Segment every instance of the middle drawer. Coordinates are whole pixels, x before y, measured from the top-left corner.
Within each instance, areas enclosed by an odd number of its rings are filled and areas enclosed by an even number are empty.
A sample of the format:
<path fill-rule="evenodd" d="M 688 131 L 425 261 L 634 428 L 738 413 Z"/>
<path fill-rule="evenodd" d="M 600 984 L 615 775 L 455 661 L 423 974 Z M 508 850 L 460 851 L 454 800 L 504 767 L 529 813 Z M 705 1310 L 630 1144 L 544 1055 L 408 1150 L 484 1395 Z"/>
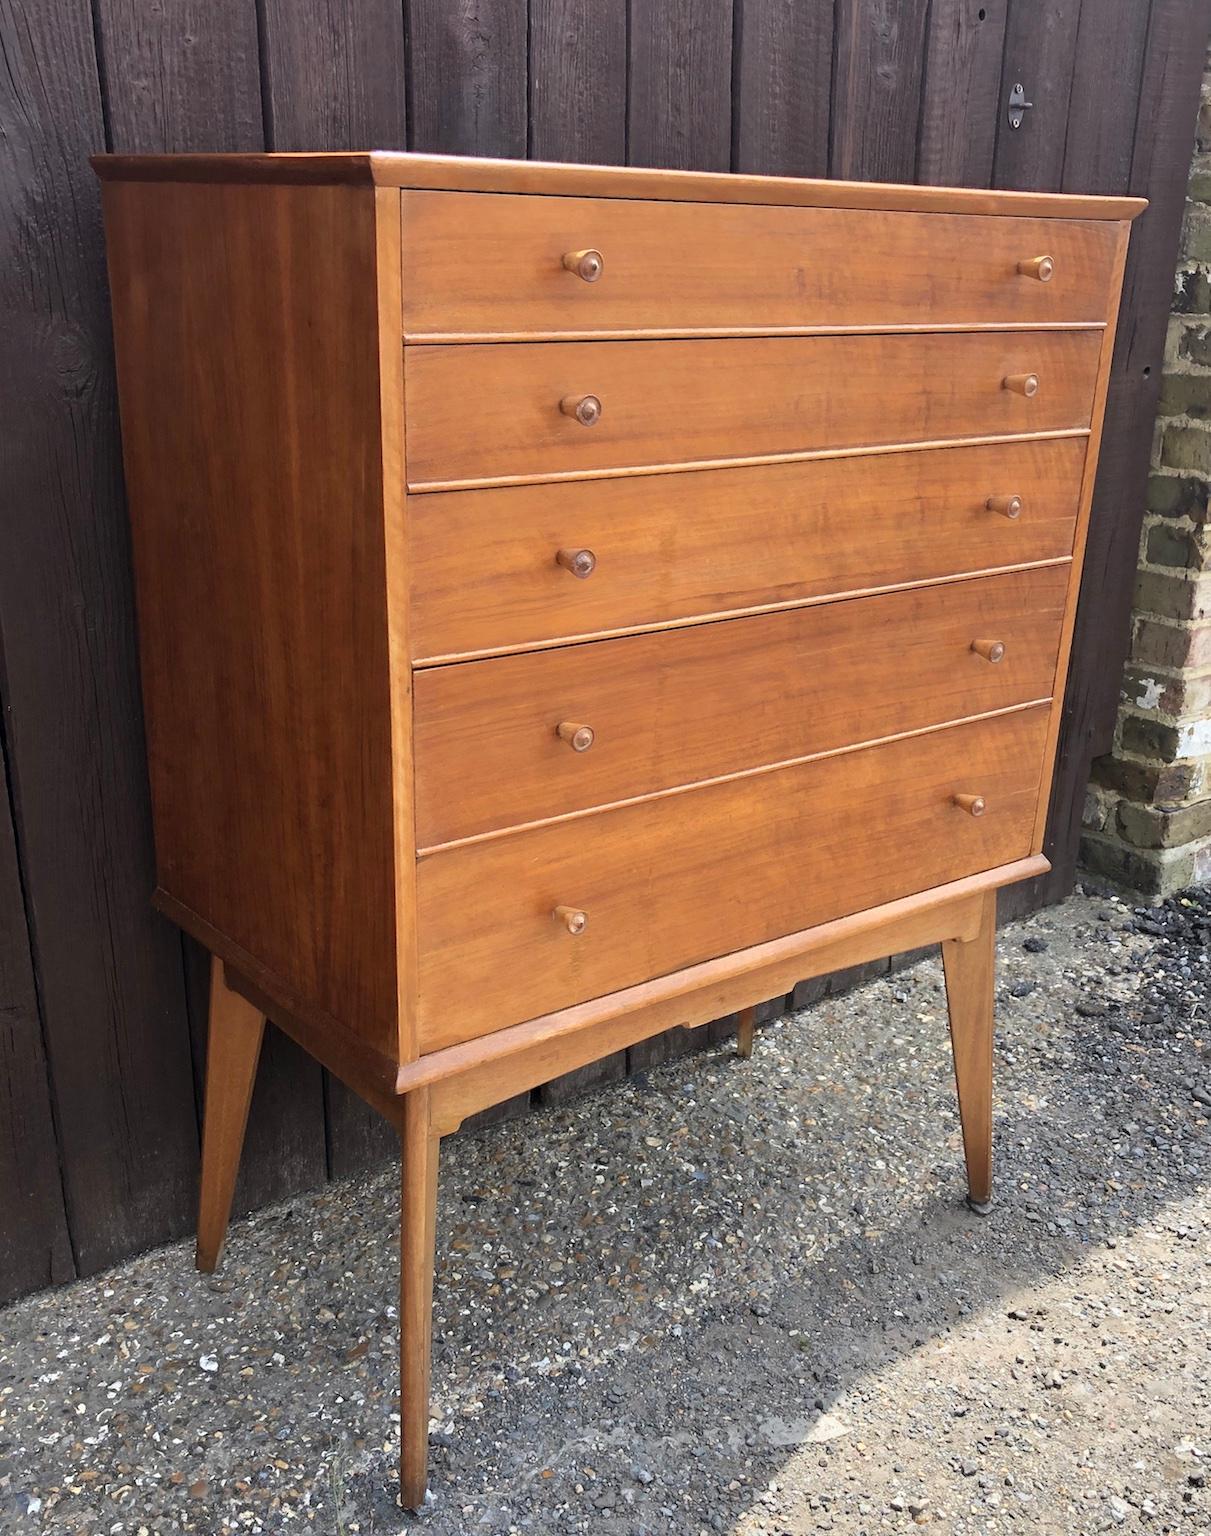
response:
<path fill-rule="evenodd" d="M 1052 695 L 1069 566 L 1065 564 L 943 585 L 420 671 L 414 678 L 417 840 L 422 848 L 964 718 Z"/>

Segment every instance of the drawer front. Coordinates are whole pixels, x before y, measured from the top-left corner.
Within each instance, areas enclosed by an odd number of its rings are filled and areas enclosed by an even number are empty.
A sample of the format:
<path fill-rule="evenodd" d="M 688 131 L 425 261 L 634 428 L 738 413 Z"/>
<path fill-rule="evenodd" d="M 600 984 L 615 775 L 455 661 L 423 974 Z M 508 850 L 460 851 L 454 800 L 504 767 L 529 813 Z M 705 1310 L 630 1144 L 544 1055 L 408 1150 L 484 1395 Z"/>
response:
<path fill-rule="evenodd" d="M 406 351 L 407 471 L 411 487 L 584 473 L 669 464 L 699 463 L 896 443 L 1088 428 L 1102 332 L 1084 331 L 551 343 L 412 347 Z M 585 399 L 600 402 L 600 416 L 589 426 L 571 414 Z M 1005 379 L 1038 378 L 1032 397 L 1004 386 Z"/>
<path fill-rule="evenodd" d="M 403 193 L 404 324 L 406 335 L 592 331 L 789 328 L 896 325 L 1105 321 L 1117 231 L 1113 224 L 983 216 L 416 191 Z M 1044 281 L 1017 268 L 1043 255 L 1052 257 L 1052 277 Z M 564 257 L 596 250 L 602 264 L 577 262 Z"/>
<path fill-rule="evenodd" d="M 1069 569 L 1066 565 L 429 670 L 415 676 L 416 834 L 422 847 L 526 823 L 1051 697 Z"/>
<path fill-rule="evenodd" d="M 513 648 L 703 616 L 1069 556 L 1087 441 L 1078 438 L 798 462 L 676 475 L 658 475 L 409 497 L 412 653 L 419 660 Z M 592 551 L 596 568 L 582 580 L 556 563 L 560 549 Z M 987 508 L 989 498 L 1014 496 L 1021 497 L 1021 515 L 1011 519 Z"/>
<path fill-rule="evenodd" d="M 1039 707 L 454 848 L 423 857 L 418 865 L 419 1022 L 422 1051 L 432 1050 L 724 954 L 1029 855 L 1049 714 Z M 575 936 L 553 912 L 560 907 L 586 913 L 585 929 Z M 953 802 L 956 794 L 982 795 L 987 809 L 976 818 Z"/>

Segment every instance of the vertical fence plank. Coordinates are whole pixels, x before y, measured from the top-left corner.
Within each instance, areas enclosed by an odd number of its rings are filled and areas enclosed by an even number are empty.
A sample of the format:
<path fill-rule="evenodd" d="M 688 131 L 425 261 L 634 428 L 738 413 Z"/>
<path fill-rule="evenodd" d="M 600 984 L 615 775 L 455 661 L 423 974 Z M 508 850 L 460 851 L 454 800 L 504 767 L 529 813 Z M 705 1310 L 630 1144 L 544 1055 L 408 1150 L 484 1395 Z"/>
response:
<path fill-rule="evenodd" d="M 822 177 L 828 175 L 833 32 L 833 9 L 831 3 L 804 3 L 800 0 L 736 0 L 733 124 L 733 170 L 744 173 Z"/>
<path fill-rule="evenodd" d="M 275 150 L 332 150 L 398 147 L 406 142 L 405 105 L 405 50 L 402 8 L 392 0 L 377 0 L 355 7 L 333 7 L 324 0 L 265 0 L 262 41 L 268 90 L 265 118 L 267 138 Z M 332 1177 L 347 1177 L 398 1153 L 398 1141 L 390 1125 L 339 1080 L 323 1074 L 328 1170 Z"/>
<path fill-rule="evenodd" d="M 135 656 L 128 539 L 121 489 L 98 196 L 87 155 L 105 146 L 91 14 L 83 0 L 42 0 L 38 6 L 0 5 L 5 52 L 0 99 L 7 151 L 0 166 L 0 297 L 7 364 L 0 372 L 5 546 L 0 565 L 0 645 L 4 654 L 9 770 L 57 1117 L 69 1219 L 80 1269 L 86 1273 L 185 1229 L 192 1216 L 198 1135 L 178 941 L 149 905 L 153 876 Z"/>
<path fill-rule="evenodd" d="M 406 0 L 411 64 L 410 148 L 417 151 L 524 158 L 527 151 L 527 5 L 521 0 Z"/>
<path fill-rule="evenodd" d="M 836 15 L 835 65 L 833 74 L 831 175 L 840 178 L 910 182 L 914 176 L 929 0 L 838 0 Z"/>
<path fill-rule="evenodd" d="M 46 1060 L 42 1040 L 29 939 L 17 861 L 14 829 L 0 740 L 0 1192 L 0 1305 L 26 1292 L 73 1278 L 75 1271 L 58 1162 Z"/>
<path fill-rule="evenodd" d="M 404 32 L 400 0 L 359 0 L 359 4 L 334 6 L 319 0 L 264 0 L 261 44 L 264 58 L 266 147 L 275 150 L 363 150 L 402 148 L 406 145 Z"/>
<path fill-rule="evenodd" d="M 1070 97 L 1082 0 L 1012 0 L 1007 19 L 993 182 L 1000 188 L 1058 191 L 1062 183 Z M 1010 129 L 1007 117 L 1008 97 L 1015 83 L 1020 83 L 1031 105 L 1019 129 Z M 1134 103 L 1116 100 L 1114 106 L 1132 116 Z"/>
<path fill-rule="evenodd" d="M 110 145 L 116 152 L 219 152 L 263 147 L 256 18 L 253 0 L 178 0 L 171 4 L 149 5 L 140 0 L 95 0 Z"/>
<path fill-rule="evenodd" d="M 257 25 L 253 0 L 223 0 L 151 8 L 136 0 L 97 0 L 97 16 L 111 147 L 118 152 L 254 151 L 264 145 Z M 236 1197 L 236 1210 L 247 1210 L 322 1182 L 326 1172 L 322 1082 L 318 1066 L 288 1038 L 270 1029 L 261 1058 Z M 196 1084 L 200 1088 L 204 1063 L 210 969 L 193 940 L 183 937 L 183 966 Z M 143 771 L 135 782 L 145 794 Z"/>
<path fill-rule="evenodd" d="M 1109 749 L 1126 650 L 1153 429 L 1194 130 L 1211 13 L 1203 0 L 1154 0 L 1144 53 L 1127 190 L 1148 198 L 1150 206 L 1133 227 L 1106 414 L 1106 421 L 1075 631 L 1049 821 L 1047 851 L 1054 867 L 1035 895 L 1039 901 L 1061 900 L 1074 884 L 1084 794 L 1092 757 Z M 1102 166 L 1112 161 L 1105 133 L 1093 134 Z M 1112 100 L 1106 110 L 1119 112 L 1123 104 Z"/>
<path fill-rule="evenodd" d="M 731 160 L 730 100 L 731 96 L 732 0 L 631 0 L 629 49 L 628 160 L 632 165 L 668 168 L 728 171 Z"/>
<path fill-rule="evenodd" d="M 626 162 L 626 118 L 627 40 L 626 7 L 593 0 L 530 0 L 530 92 L 529 147 L 533 159 L 621 165 Z"/>
<path fill-rule="evenodd" d="M 1008 0 L 933 0 L 927 41 L 916 179 L 921 183 L 985 187 L 991 183 L 1000 107 L 1000 89 Z"/>
<path fill-rule="evenodd" d="M 1150 0 L 1139 0 L 1133 5 L 1110 3 L 1092 4 L 1087 0 L 1081 9 L 1069 103 L 1061 187 L 1065 191 L 1114 195 L 1127 191 L 1138 124 L 1136 106 L 1140 99 L 1141 77 L 1150 18 Z"/>

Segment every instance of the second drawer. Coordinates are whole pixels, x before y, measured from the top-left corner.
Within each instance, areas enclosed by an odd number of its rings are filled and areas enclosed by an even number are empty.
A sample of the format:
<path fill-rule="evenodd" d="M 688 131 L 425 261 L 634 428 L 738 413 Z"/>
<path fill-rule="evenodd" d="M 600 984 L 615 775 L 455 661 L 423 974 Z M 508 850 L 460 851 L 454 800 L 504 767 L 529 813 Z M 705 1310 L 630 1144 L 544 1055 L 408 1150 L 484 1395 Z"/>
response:
<path fill-rule="evenodd" d="M 713 462 L 878 445 L 1089 428 L 1102 331 L 1096 330 L 949 334 L 734 338 L 718 340 L 569 342 L 407 347 L 405 365 L 407 478 L 411 489 L 622 470 L 631 467 Z"/>
<path fill-rule="evenodd" d="M 984 713 L 1051 696 L 1069 568 L 1064 565 L 429 670 L 416 674 L 414 711 L 418 845 L 426 847 Z"/>

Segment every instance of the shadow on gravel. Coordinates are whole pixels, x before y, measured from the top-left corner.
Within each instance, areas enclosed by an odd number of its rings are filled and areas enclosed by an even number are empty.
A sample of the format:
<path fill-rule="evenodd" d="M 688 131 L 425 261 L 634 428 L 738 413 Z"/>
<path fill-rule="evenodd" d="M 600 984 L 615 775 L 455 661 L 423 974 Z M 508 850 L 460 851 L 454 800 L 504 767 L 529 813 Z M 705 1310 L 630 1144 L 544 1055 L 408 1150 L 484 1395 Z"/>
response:
<path fill-rule="evenodd" d="M 650 1299 L 665 1274 L 698 1299 L 694 1308 L 666 1307 L 662 1327 L 617 1338 L 601 1359 L 580 1368 L 560 1298 L 547 1307 L 550 1352 L 539 1369 L 526 1364 L 470 1428 L 456 1422 L 437 1439 L 430 1527 L 606 1531 L 736 1530 L 792 1460 L 818 1469 L 821 1495 L 797 1524 L 772 1522 L 770 1530 L 829 1528 L 829 1465 L 835 1446 L 856 1431 L 832 1410 L 899 1359 L 932 1350 L 960 1414 L 981 1360 L 946 1359 L 946 1339 L 969 1319 L 1000 1314 L 1010 1332 L 1050 1332 L 1011 1301 L 1101 1250 L 1106 1254 L 1210 1177 L 1207 1107 L 1208 901 L 1191 895 L 1155 913 L 1099 903 L 1051 965 L 1045 914 L 1004 939 L 999 1066 L 997 1208 L 982 1220 L 963 1206 L 956 1115 L 938 1096 L 949 1092 L 943 1039 L 919 1048 L 890 1010 L 871 1018 L 889 992 L 900 1014 L 922 989 L 940 994 L 936 968 L 869 986 L 819 1021 L 811 1014 L 760 1042 L 752 1073 L 775 1068 L 771 1095 L 748 1094 L 731 1147 L 739 1177 L 729 1182 L 688 1122 L 686 1152 L 700 1187 L 690 1212 L 647 1228 L 640 1273 Z M 682 1119 L 678 1094 L 728 1110 L 712 1079 L 751 1071 L 724 1053 L 654 1074 L 647 1093 L 667 1103 L 654 1117 L 676 1134 Z M 507 1318 L 473 1317 L 460 1349 L 437 1345 L 439 1376 L 470 1355 L 500 1354 Z M 577 1200 L 578 1179 L 558 1176 L 534 1199 L 532 1229 L 561 1228 L 563 1202 Z M 1064 1372 L 1026 1366 L 1042 1412 L 1052 1412 Z M 722 1235 L 722 1258 L 684 1269 L 683 1244 Z M 653 1170 L 651 1185 L 676 1207 L 676 1167 Z M 1168 1236 L 1195 1254 L 1204 1233 L 1177 1220 Z M 606 1182 L 620 1174 L 609 1145 L 588 1144 Z M 788 1046 L 809 1078 L 806 1097 L 789 1084 Z M 1145 1289 L 1123 1269 L 1120 1313 Z M 537 1160 L 552 1128 L 541 1118 L 530 1132 Z M 520 1289 L 538 1274 L 515 1254 Z M 938 1120 L 946 1127 L 944 1156 L 935 1156 Z M 888 1442 L 877 1453 L 895 1466 L 898 1446 Z M 623 1256 L 610 1247 L 600 1257 L 608 1269 Z M 939 1006 L 921 1020 L 945 1029 Z M 826 1108 L 795 1113 L 815 1096 Z M 726 1259 L 733 1235 L 743 1257 Z"/>
<path fill-rule="evenodd" d="M 1110 1479 L 1096 1452 L 1128 1465 L 1094 1399 L 1102 1363 L 1077 1355 L 1101 1327 L 1116 1337 L 1118 1416 L 1150 1423 L 1184 1392 L 1186 1417 L 1211 1437 L 1204 1377 L 1174 1375 L 1150 1330 L 1181 1338 L 1182 1265 L 1202 1266 L 1208 1230 L 1181 1210 L 1211 1179 L 1208 1076 L 1208 902 L 1204 893 L 1152 913 L 1085 896 L 1008 929 L 1000 939 L 996 1207 L 986 1219 L 966 1211 L 940 970 L 932 960 L 764 1029 L 751 1064 L 722 1051 L 680 1060 L 579 1103 L 448 1142 L 443 1150 L 434 1358 L 433 1504 L 417 1518 L 394 1505 L 394 1176 L 341 1186 L 237 1225 L 217 1281 L 193 1276 L 185 1244 L 0 1315 L 0 1505 L 6 1531 L 397 1533 L 658 1533 L 906 1530 L 946 1513 L 949 1533 L 993 1529 L 970 1506 L 1018 1498 L 1016 1530 L 1102 1530 L 1053 1513 L 1083 1479 Z M 1093 1263 L 1106 1271 L 1088 1309 L 1043 1320 L 1038 1290 Z M 1157 1450 L 1177 1433 L 1157 1417 L 1153 1501 L 1176 1514 L 1205 1495 Z M 1163 1228 L 1164 1265 L 1126 1262 L 1133 1233 Z M 1002 1493 L 999 1455 L 1017 1449 L 1022 1470 Z M 88 1353 L 103 1327 L 105 1365 Z"/>

